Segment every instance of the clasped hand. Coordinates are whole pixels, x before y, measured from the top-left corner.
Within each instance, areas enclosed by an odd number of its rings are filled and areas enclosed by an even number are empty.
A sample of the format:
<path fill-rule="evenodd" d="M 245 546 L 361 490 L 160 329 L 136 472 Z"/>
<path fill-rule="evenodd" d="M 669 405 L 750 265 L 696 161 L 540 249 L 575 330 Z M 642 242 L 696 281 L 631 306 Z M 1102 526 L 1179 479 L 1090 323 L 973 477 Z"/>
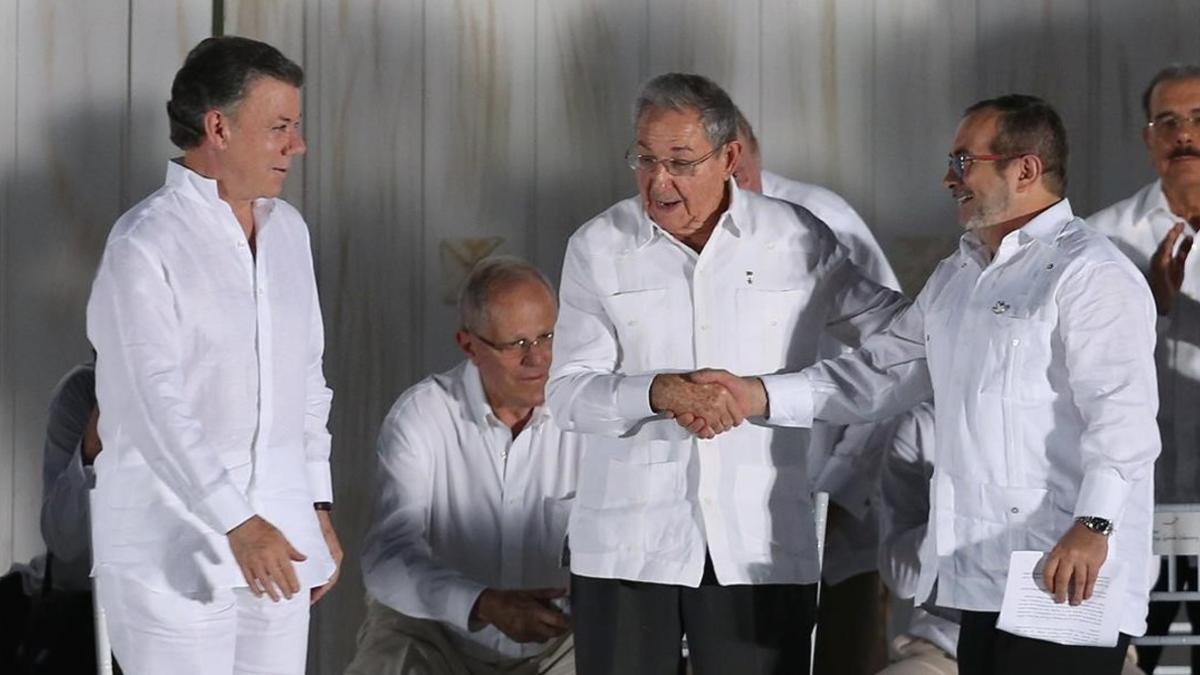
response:
<path fill-rule="evenodd" d="M 650 402 L 653 410 L 675 420 L 683 427 L 701 438 L 710 439 L 741 424 L 748 417 L 766 415 L 766 393 L 759 378 L 742 378 L 723 370 L 705 369 L 690 373 L 657 375 L 650 388 Z"/>

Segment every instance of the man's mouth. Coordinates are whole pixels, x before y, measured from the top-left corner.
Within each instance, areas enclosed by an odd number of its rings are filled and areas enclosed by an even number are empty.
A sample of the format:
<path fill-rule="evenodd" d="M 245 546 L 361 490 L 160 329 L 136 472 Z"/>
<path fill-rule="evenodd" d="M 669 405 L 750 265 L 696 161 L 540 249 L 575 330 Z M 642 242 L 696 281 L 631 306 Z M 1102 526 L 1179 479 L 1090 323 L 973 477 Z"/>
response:
<path fill-rule="evenodd" d="M 272 170 L 279 173 L 284 175 L 288 172 L 288 168 L 273 167 Z"/>
<path fill-rule="evenodd" d="M 969 192 L 958 192 L 953 194 L 953 197 L 958 204 L 962 205 L 974 198 L 973 197 L 973 194 Z"/>

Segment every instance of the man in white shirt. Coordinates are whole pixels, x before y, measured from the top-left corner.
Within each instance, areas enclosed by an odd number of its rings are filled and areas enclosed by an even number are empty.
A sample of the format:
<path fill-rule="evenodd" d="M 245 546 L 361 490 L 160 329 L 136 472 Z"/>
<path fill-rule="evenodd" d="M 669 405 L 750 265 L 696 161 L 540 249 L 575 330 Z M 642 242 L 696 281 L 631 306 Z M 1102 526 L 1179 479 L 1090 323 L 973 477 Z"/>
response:
<path fill-rule="evenodd" d="M 813 490 L 830 493 L 822 573 L 821 599 L 817 619 L 819 626 L 814 653 L 814 674 L 873 675 L 886 664 L 885 619 L 876 562 L 879 545 L 876 506 L 879 460 L 895 429 L 892 423 L 843 426 L 819 423 L 812 428 L 807 471 L 814 481 Z M 899 292 L 899 281 L 867 225 L 846 201 L 829 189 L 788 179 L 762 169 L 760 146 L 752 126 L 739 109 L 737 138 L 743 149 L 734 176 L 739 188 L 803 206 L 826 224 L 849 253 L 850 259 L 872 280 Z M 819 343 L 818 358 L 832 358 L 851 348 L 824 334 Z"/>
<path fill-rule="evenodd" d="M 825 225 L 803 208 L 738 189 L 731 177 L 740 153 L 735 108 L 726 93 L 704 77 L 674 73 L 656 77 L 645 85 L 635 107 L 636 139 L 626 154 L 640 191 L 583 225 L 570 239 L 565 258 L 548 402 L 563 429 L 585 433 L 578 496 L 570 527 L 573 614 L 579 673 L 676 673 L 681 635 L 687 634 L 689 655 L 698 673 L 807 672 L 818 564 L 804 449 L 809 444 L 807 431 L 740 424 L 740 410 L 721 386 L 695 384 L 682 374 L 705 365 L 769 372 L 812 364 L 823 330 L 851 344 L 884 327 L 908 304 L 901 296 L 863 277 Z"/>
<path fill-rule="evenodd" d="M 104 451 L 96 458 L 93 521 L 96 593 L 107 615 L 113 650 L 127 673 L 303 673 L 310 605 L 333 585 L 342 553 L 331 523 L 330 436 L 326 429 L 331 397 L 322 372 L 323 330 L 306 224 L 295 209 L 278 198 L 293 158 L 306 150 L 300 131 L 302 70 L 271 46 L 245 38 L 222 37 L 203 40 L 190 53 L 175 78 L 168 107 L 172 140 L 184 153 L 168 165 L 165 185 L 121 217 L 110 234 L 87 308 L 88 334 L 97 351 L 96 384 Z"/>
<path fill-rule="evenodd" d="M 971 105 L 959 126 L 944 182 L 957 203 L 960 222 L 966 230 L 958 251 L 940 264 L 913 305 L 883 334 L 872 337 L 859 352 L 794 373 L 735 379 L 719 372 L 692 376 L 699 382 L 726 384 L 748 416 L 769 413 L 770 424 L 808 426 L 814 418 L 843 423 L 886 418 L 935 393 L 936 439 L 930 529 L 936 564 L 923 568 L 915 596 L 919 603 L 929 598 L 937 581 L 935 604 L 963 611 L 958 652 L 960 671 L 969 675 L 1018 672 L 1119 673 L 1130 636 L 1144 633 L 1148 588 L 1139 583 L 1150 557 L 1154 462 L 1160 446 L 1154 419 L 1157 397 L 1153 363 L 1155 307 L 1141 275 L 1109 241 L 1074 216 L 1065 198 L 1067 144 L 1060 118 L 1047 103 L 1030 96 L 1010 95 Z M 1124 594 L 1108 599 L 1119 604 L 1121 633 L 1115 647 L 1076 647 L 1019 637 L 995 628 L 1013 550 L 1047 550 L 1043 579 L 1057 601 L 1077 605 L 1090 599 L 1100 567 L 1129 575 Z"/>
<path fill-rule="evenodd" d="M 501 257 L 482 260 L 472 271 L 459 297 L 461 327 L 455 338 L 468 359 L 449 371 L 425 379 L 401 395 L 383 423 L 377 447 L 379 466 L 375 511 L 363 554 L 364 579 L 370 597 L 355 659 L 347 673 L 358 675 L 570 675 L 576 671 L 568 618 L 559 608 L 569 579 L 564 557 L 567 522 L 576 484 L 578 437 L 561 431 L 543 404 L 557 309 L 552 287 L 535 267 L 513 258 Z"/>
<path fill-rule="evenodd" d="M 1200 65 L 1173 65 L 1162 70 L 1150 81 L 1142 100 L 1147 122 L 1141 133 L 1158 179 L 1131 196 L 1089 217 L 1088 223 L 1111 238 L 1148 278 L 1159 315 L 1159 336 L 1156 355 L 1160 402 L 1158 421 L 1164 449 L 1156 467 L 1155 486 L 1157 503 L 1200 503 L 1200 416 L 1195 407 L 1200 398 L 1200 272 L 1197 261 L 1188 257 L 1200 219 L 1200 127 Z M 1155 602 L 1149 611 L 1148 633 L 1165 634 L 1178 611 L 1178 602 Z M 1195 557 L 1179 556 L 1177 560 L 1180 590 L 1196 591 Z M 1161 647 L 1138 647 L 1139 658 L 1149 672 L 1158 663 Z M 1200 631 L 1200 602 L 1185 603 L 1194 634 Z M 1167 590 L 1168 578 L 1164 559 L 1156 590 Z M 1200 648 L 1192 647 L 1192 668 L 1200 668 Z"/>

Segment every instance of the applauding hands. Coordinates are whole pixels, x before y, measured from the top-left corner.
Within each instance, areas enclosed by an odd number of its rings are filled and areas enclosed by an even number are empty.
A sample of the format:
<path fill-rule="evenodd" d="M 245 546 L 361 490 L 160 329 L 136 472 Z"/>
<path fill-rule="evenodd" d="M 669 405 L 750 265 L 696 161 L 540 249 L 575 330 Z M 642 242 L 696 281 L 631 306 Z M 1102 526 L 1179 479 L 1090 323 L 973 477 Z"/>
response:
<path fill-rule="evenodd" d="M 653 410 L 674 419 L 682 426 L 701 438 L 710 439 L 741 424 L 746 417 L 765 416 L 768 410 L 767 394 L 760 379 L 753 377 L 739 377 L 725 370 L 705 369 L 690 373 L 658 375 L 653 381 L 650 391 L 650 402 Z"/>

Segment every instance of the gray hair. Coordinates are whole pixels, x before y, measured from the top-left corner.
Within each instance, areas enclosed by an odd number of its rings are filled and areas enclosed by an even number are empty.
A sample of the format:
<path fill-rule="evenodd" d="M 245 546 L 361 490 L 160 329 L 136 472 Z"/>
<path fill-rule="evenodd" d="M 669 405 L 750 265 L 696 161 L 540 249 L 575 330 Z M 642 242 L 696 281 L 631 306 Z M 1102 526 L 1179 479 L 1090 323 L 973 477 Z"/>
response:
<path fill-rule="evenodd" d="M 541 284 L 547 289 L 551 296 L 555 298 L 555 290 L 546 276 L 535 266 L 515 256 L 501 255 L 484 258 L 475 264 L 459 292 L 458 300 L 461 328 L 469 332 L 477 333 L 489 321 L 488 308 L 489 299 L 493 290 L 521 281 L 533 281 Z"/>
<path fill-rule="evenodd" d="M 1152 93 L 1155 87 L 1163 82 L 1194 79 L 1200 79 L 1200 66 L 1192 64 L 1173 63 L 1160 70 L 1152 79 L 1144 91 L 1142 97 L 1142 106 L 1148 121 L 1150 117 L 1150 101 Z"/>
<path fill-rule="evenodd" d="M 654 77 L 644 85 L 637 98 L 634 109 L 634 121 L 635 127 L 648 108 L 667 109 L 682 112 L 692 110 L 698 111 L 707 137 L 715 149 L 736 139 L 738 126 L 738 110 L 726 92 L 718 85 L 701 75 L 681 73 L 668 73 Z"/>

